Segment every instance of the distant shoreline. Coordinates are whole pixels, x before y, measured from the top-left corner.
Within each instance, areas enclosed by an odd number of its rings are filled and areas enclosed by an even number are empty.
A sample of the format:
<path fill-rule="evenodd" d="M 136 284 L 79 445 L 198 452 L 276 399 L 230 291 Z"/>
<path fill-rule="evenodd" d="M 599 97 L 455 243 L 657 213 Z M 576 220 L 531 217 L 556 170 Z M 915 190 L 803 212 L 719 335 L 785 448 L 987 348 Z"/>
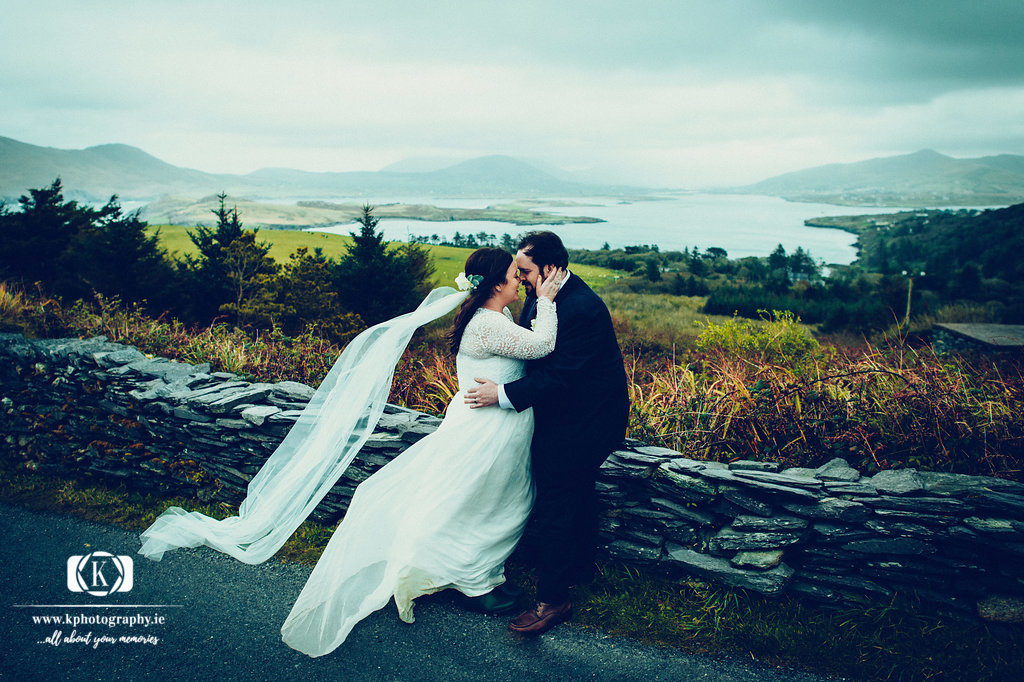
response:
<path fill-rule="evenodd" d="M 557 225 L 576 223 L 592 223 L 605 222 L 604 219 L 585 216 L 566 216 L 534 210 L 526 203 L 515 203 L 492 205 L 481 209 L 440 207 L 429 204 L 412 204 L 396 203 L 375 206 L 374 214 L 382 219 L 388 218 L 434 222 L 467 221 L 492 221 L 524 226 L 544 224 Z M 335 211 L 351 221 L 362 214 L 362 205 L 355 203 L 335 203 L 323 201 L 301 201 L 296 204 L 304 208 L 316 208 Z"/>
<path fill-rule="evenodd" d="M 931 195 L 901 195 L 897 194 L 889 196 L 872 195 L 856 196 L 828 193 L 819 195 L 811 194 L 792 195 L 772 194 L 765 194 L 765 196 L 776 196 L 788 202 L 825 204 L 861 208 L 876 208 L 881 211 L 916 207 L 920 210 L 945 210 L 961 208 L 988 208 L 997 207 L 1001 208 L 1021 202 L 1024 198 L 1019 196 L 999 195 L 957 195 L 941 198 Z"/>
<path fill-rule="evenodd" d="M 841 230 L 859 236 L 869 229 L 880 227 L 884 228 L 889 227 L 904 219 L 917 216 L 921 217 L 958 210 L 965 210 L 979 212 L 981 208 L 974 208 L 958 207 L 959 208 L 905 210 L 896 212 L 873 214 L 834 216 L 824 216 L 806 219 L 803 224 L 809 227 Z"/>
<path fill-rule="evenodd" d="M 382 219 L 399 219 L 432 222 L 489 221 L 521 226 L 602 223 L 606 220 L 594 217 L 562 215 L 536 210 L 531 207 L 532 202 L 525 201 L 521 203 L 496 204 L 482 208 L 452 208 L 423 204 L 394 203 L 375 206 L 374 215 Z M 303 229 L 329 226 L 355 221 L 362 213 L 362 203 L 336 203 L 324 201 L 300 201 L 293 204 L 272 204 L 244 199 L 228 199 L 228 205 L 237 207 L 246 225 L 268 229 Z M 172 197 L 166 197 L 146 205 L 142 208 L 143 218 L 152 223 L 191 226 L 216 224 L 212 211 L 217 207 L 217 198 L 212 196 L 197 200 Z"/>

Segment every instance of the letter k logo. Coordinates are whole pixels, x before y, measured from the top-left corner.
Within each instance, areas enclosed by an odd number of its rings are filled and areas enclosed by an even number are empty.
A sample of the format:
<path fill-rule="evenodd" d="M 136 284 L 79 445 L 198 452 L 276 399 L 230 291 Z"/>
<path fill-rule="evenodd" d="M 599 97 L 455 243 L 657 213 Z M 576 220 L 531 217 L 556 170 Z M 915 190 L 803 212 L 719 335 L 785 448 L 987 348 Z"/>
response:
<path fill-rule="evenodd" d="M 91 586 L 96 587 L 100 584 L 105 587 L 109 587 L 109 585 L 102 573 L 102 569 L 106 562 L 107 561 L 95 561 L 95 560 L 89 563 L 91 563 L 93 569 Z M 101 582 L 97 583 L 97 578 Z"/>

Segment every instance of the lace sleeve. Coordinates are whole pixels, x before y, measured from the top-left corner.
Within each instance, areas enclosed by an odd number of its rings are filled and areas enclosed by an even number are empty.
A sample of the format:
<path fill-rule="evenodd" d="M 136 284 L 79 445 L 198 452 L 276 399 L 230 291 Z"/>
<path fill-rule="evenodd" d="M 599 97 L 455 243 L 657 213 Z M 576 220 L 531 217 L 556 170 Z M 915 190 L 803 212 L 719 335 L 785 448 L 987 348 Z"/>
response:
<path fill-rule="evenodd" d="M 537 315 L 535 327 L 532 331 L 516 325 L 506 313 L 500 316 L 488 311 L 478 314 L 473 326 L 474 346 L 495 355 L 527 360 L 541 358 L 551 353 L 555 346 L 557 327 L 556 304 L 545 298 L 539 298 L 537 304 Z"/>

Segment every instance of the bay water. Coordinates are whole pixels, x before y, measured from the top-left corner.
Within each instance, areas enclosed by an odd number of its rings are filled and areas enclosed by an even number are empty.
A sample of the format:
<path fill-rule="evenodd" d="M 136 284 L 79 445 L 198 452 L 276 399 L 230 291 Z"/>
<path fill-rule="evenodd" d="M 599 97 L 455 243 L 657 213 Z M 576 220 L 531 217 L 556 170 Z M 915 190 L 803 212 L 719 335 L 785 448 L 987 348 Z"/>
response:
<path fill-rule="evenodd" d="M 821 216 L 879 214 L 912 209 L 844 206 L 793 202 L 770 196 L 708 193 L 688 193 L 629 200 L 613 197 L 567 197 L 539 201 L 532 208 L 552 214 L 601 218 L 606 222 L 527 226 L 494 221 L 427 221 L 383 218 L 378 226 L 387 240 L 408 241 L 411 237 L 436 235 L 449 239 L 457 232 L 463 235 L 485 233 L 500 236 L 506 232 L 513 236 L 533 230 L 546 229 L 559 235 L 568 248 L 599 249 L 606 243 L 613 248 L 655 243 L 663 251 L 716 247 L 725 248 L 730 258 L 767 255 L 781 243 L 789 254 L 801 246 L 817 261 L 846 265 L 856 259 L 855 235 L 844 231 L 804 226 L 804 220 Z M 510 202 L 506 199 L 480 200 L 417 198 L 390 199 L 385 203 L 423 203 L 455 208 L 478 208 Z M 345 235 L 356 230 L 353 222 L 313 229 Z"/>

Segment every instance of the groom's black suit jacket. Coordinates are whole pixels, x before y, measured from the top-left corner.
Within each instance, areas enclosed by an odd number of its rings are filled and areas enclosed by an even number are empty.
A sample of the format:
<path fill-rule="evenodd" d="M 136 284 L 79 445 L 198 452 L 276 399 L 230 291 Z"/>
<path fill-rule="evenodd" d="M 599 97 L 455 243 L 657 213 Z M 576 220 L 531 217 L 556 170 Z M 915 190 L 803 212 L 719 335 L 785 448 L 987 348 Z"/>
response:
<path fill-rule="evenodd" d="M 518 412 L 534 406 L 535 420 L 532 454 L 535 475 L 553 474 L 598 466 L 624 437 L 628 423 L 629 403 L 624 366 L 607 307 L 585 282 L 573 273 L 556 296 L 557 333 L 554 351 L 544 358 L 528 361 L 525 378 L 504 385 L 506 396 Z M 536 304 L 536 297 L 528 296 L 519 321 L 519 325 L 529 328 Z"/>

